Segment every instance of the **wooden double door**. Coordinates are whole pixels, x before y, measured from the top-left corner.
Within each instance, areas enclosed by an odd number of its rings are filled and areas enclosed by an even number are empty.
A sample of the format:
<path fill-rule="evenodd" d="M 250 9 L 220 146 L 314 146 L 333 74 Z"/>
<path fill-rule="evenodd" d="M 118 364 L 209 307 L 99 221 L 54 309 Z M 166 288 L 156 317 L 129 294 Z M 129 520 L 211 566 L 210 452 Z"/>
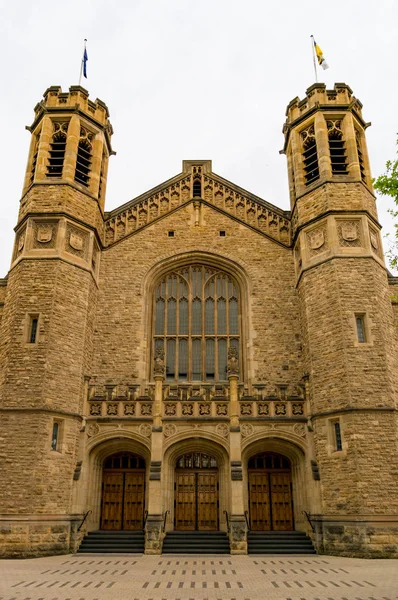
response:
<path fill-rule="evenodd" d="M 177 462 L 175 486 L 175 529 L 180 530 L 218 530 L 219 526 L 218 475 L 217 463 L 215 458 L 204 453 L 198 452 L 193 452 L 180 457 Z"/>
<path fill-rule="evenodd" d="M 115 455 L 112 459 L 117 458 L 112 463 L 121 466 L 117 468 L 104 469 L 103 476 L 102 500 L 101 513 L 101 529 L 108 530 L 141 530 L 143 526 L 145 495 L 145 469 L 131 468 L 133 462 L 137 464 L 136 456 L 124 454 L 125 455 Z M 128 464 L 128 468 L 122 468 L 121 464 Z M 128 455 L 128 462 L 125 460 Z"/>
<path fill-rule="evenodd" d="M 261 455 L 264 460 L 257 460 L 257 468 L 251 470 L 249 462 L 249 501 L 251 529 L 259 531 L 274 530 L 294 530 L 293 517 L 292 488 L 290 465 L 285 457 L 275 458 L 280 455 L 268 453 L 267 455 Z M 279 468 L 274 468 L 275 463 Z"/>

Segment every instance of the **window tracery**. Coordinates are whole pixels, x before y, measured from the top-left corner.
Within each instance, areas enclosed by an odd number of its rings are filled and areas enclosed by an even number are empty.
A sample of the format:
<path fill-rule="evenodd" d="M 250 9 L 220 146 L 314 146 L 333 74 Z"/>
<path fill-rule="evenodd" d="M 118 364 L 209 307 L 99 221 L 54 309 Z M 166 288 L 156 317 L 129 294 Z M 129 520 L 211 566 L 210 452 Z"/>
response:
<path fill-rule="evenodd" d="M 342 125 L 342 121 L 338 119 L 336 120 L 327 120 L 327 124 L 330 156 L 332 171 L 333 174 L 347 174 L 347 161 L 345 143 L 343 138 Z"/>
<path fill-rule="evenodd" d="M 232 347 L 239 350 L 240 340 L 239 289 L 233 278 L 228 274 L 215 268 L 203 265 L 195 264 L 177 270 L 168 274 L 157 284 L 154 301 L 154 318 L 153 353 L 160 349 L 165 353 L 166 381 L 227 381 L 228 348 Z"/>
<path fill-rule="evenodd" d="M 63 169 L 66 147 L 67 135 L 69 123 L 68 121 L 63 122 L 53 121 L 53 134 L 50 146 L 47 170 L 47 177 L 62 177 Z"/>
<path fill-rule="evenodd" d="M 301 136 L 303 147 L 304 174 L 306 186 L 319 179 L 319 168 L 315 132 L 314 123 L 301 132 Z"/>

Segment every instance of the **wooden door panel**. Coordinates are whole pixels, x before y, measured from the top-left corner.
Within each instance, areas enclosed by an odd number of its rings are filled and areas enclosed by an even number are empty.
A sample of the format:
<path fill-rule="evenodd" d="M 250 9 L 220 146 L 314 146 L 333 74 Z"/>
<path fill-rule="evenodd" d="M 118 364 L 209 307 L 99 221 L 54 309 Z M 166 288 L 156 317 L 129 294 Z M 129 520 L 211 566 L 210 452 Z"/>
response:
<path fill-rule="evenodd" d="M 176 523 L 176 529 L 183 530 L 195 530 L 196 526 L 196 512 L 197 508 L 196 501 L 196 478 L 194 472 L 183 472 L 176 475 L 176 515 L 175 519 Z"/>
<path fill-rule="evenodd" d="M 141 530 L 143 526 L 144 500 L 145 474 L 141 472 L 125 472 L 124 494 L 123 529 L 126 530 Z"/>
<path fill-rule="evenodd" d="M 101 528 L 103 529 L 116 530 L 121 529 L 122 523 L 123 495 L 123 473 L 104 473 L 103 484 L 102 513 L 102 519 Z"/>
<path fill-rule="evenodd" d="M 197 526 L 198 530 L 218 530 L 218 508 L 217 477 L 216 473 L 199 472 L 197 475 L 197 491 L 198 513 L 198 521 Z"/>
<path fill-rule="evenodd" d="M 293 526 L 292 511 L 291 484 L 290 474 L 281 472 L 270 473 L 270 486 L 272 506 L 272 525 L 274 530 L 292 530 Z"/>
<path fill-rule="evenodd" d="M 271 518 L 270 497 L 269 480 L 268 473 L 253 472 L 249 474 L 249 486 L 250 508 L 251 528 L 254 530 L 271 530 Z"/>

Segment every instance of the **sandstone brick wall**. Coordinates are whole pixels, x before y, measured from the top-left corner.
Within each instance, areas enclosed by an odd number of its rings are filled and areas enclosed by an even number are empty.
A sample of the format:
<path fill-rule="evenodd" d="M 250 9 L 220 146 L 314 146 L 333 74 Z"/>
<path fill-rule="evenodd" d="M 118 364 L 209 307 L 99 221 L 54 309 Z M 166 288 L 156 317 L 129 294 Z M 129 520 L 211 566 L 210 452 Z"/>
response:
<path fill-rule="evenodd" d="M 4 306 L 5 299 L 7 290 L 7 280 L 5 279 L 0 279 L 0 328 L 1 326 L 1 322 Z"/>
<path fill-rule="evenodd" d="M 330 211 L 367 211 L 377 220 L 377 213 L 375 199 L 366 186 L 360 182 L 339 183 L 335 182 L 325 182 L 310 193 L 299 199 L 296 203 L 292 213 L 292 217 L 293 223 L 298 224 L 308 223 L 314 218 L 324 214 Z"/>
<path fill-rule="evenodd" d="M 1 350 L 2 385 L 0 389 L 0 408 L 2 423 L 0 466 L 8 485 L 0 487 L 0 505 L 5 513 L 67 514 L 71 511 L 73 476 L 77 461 L 79 431 L 82 423 L 85 375 L 89 373 L 91 364 L 93 316 L 96 305 L 96 285 L 90 273 L 57 259 L 49 260 L 21 260 L 10 273 L 2 325 Z M 30 313 L 40 314 L 37 344 L 26 344 L 26 315 Z M 59 445 L 57 451 L 51 450 L 51 436 L 54 419 L 60 424 Z"/>
<path fill-rule="evenodd" d="M 2 478 L 8 485 L 1 485 L 0 494 L 1 512 L 12 515 L 32 514 L 50 515 L 67 514 L 70 508 L 74 469 L 76 465 L 77 438 L 81 424 L 80 419 L 73 419 L 63 415 L 42 411 L 1 411 L 2 431 L 0 442 L 0 462 Z M 60 445 L 60 451 L 51 451 L 51 435 L 54 415 L 58 420 L 63 421 Z"/>
<path fill-rule="evenodd" d="M 73 184 L 53 185 L 46 183 L 37 184 L 30 188 L 21 201 L 18 220 L 19 223 L 28 213 L 41 213 L 49 215 L 56 213 L 65 213 L 96 229 L 101 237 L 102 236 L 103 224 L 103 217 L 97 200 L 86 193 L 79 191 L 78 186 Z"/>
<path fill-rule="evenodd" d="M 39 260 L 23 260 L 9 274 L 8 292 L 4 309 L 3 326 L 3 334 L 1 342 L 3 357 L 7 348 L 6 357 L 3 361 L 5 381 L 0 400 L 3 406 L 29 407 L 46 407 L 74 412 L 81 411 L 83 377 L 85 373 L 85 335 L 89 301 L 92 305 L 92 277 L 89 273 L 58 260 Z M 36 344 L 27 344 L 26 317 L 30 314 L 39 314 L 38 340 Z"/>
<path fill-rule="evenodd" d="M 347 514 L 397 512 L 398 489 L 396 457 L 397 429 L 395 406 L 396 382 L 396 350 L 391 315 L 391 302 L 386 284 L 385 270 L 373 260 L 348 258 L 329 261 L 305 273 L 299 284 L 301 314 L 304 330 L 305 362 L 311 375 L 311 408 L 314 415 L 314 439 L 321 476 L 324 510 L 326 514 Z M 358 345 L 353 314 L 364 312 L 369 322 L 369 343 Z M 330 441 L 333 436 L 329 419 L 340 417 L 343 440 L 343 452 L 334 452 Z M 387 408 L 388 411 L 365 411 L 369 409 Z M 352 408 L 360 412 L 350 412 Z"/>
<path fill-rule="evenodd" d="M 245 325 L 248 361 L 248 372 L 251 381 L 297 384 L 303 375 L 300 360 L 300 337 L 292 255 L 291 251 L 216 211 L 203 206 L 200 227 L 194 226 L 194 208 L 191 204 L 114 245 L 102 253 L 99 283 L 100 288 L 95 325 L 95 359 L 93 371 L 102 381 L 121 382 L 134 377 L 146 382 L 149 374 L 147 346 L 150 341 L 149 314 L 152 309 L 152 293 L 145 293 L 144 283 L 151 269 L 166 258 L 172 270 L 172 258 L 183 253 L 204 252 L 199 261 L 206 260 L 206 255 L 228 259 L 244 270 L 248 295 L 248 303 L 244 300 L 242 315 Z M 167 237 L 169 229 L 175 232 L 174 238 Z M 226 237 L 220 237 L 219 230 L 226 231 Z"/>

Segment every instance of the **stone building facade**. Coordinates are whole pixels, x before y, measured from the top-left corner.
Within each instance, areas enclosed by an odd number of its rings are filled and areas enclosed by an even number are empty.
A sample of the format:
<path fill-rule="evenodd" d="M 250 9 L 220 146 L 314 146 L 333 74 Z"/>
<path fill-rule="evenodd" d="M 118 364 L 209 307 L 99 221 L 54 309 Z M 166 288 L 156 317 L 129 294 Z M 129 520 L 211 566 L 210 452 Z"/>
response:
<path fill-rule="evenodd" d="M 300 530 L 309 532 L 318 552 L 356 556 L 398 556 L 398 508 L 397 387 L 398 347 L 397 280 L 386 271 L 367 153 L 362 106 L 345 83 L 329 89 L 317 83 L 288 105 L 284 132 L 291 210 L 282 210 L 215 174 L 210 160 L 184 160 L 182 173 L 109 213 L 104 208 L 112 129 L 106 104 L 90 100 L 83 87 L 50 87 L 36 108 L 10 272 L 0 283 L 0 469 L 0 556 L 30 556 L 75 551 L 85 531 L 146 528 L 146 553 L 160 554 L 165 530 L 226 530 L 228 516 L 231 553 L 247 553 L 247 530 Z"/>

